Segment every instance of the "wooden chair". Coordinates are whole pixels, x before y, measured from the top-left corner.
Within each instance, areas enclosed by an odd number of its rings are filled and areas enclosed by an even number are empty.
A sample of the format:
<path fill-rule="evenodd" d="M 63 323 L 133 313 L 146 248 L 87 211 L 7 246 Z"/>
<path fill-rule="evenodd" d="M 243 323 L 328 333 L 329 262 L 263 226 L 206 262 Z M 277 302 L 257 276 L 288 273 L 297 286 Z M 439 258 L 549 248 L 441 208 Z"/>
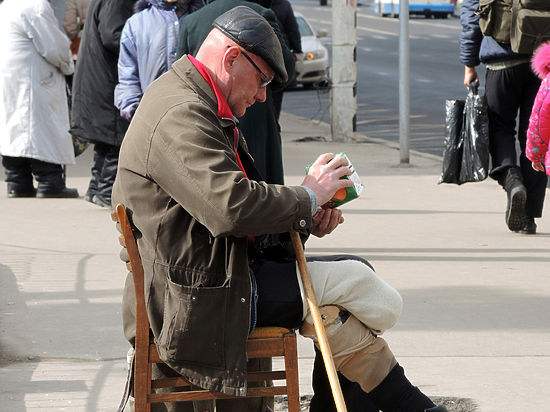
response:
<path fill-rule="evenodd" d="M 160 402 L 192 401 L 227 398 L 234 398 L 221 393 L 194 388 L 184 377 L 152 379 L 152 363 L 162 363 L 151 337 L 144 295 L 144 273 L 141 259 L 133 232 L 124 205 L 118 204 L 112 214 L 112 219 L 120 225 L 119 230 L 122 234 L 119 239 L 121 245 L 126 249 L 129 260 L 126 265 L 133 276 L 136 300 L 136 328 L 134 366 L 134 384 L 135 412 L 149 412 L 151 403 Z M 248 382 L 261 382 L 286 380 L 286 385 L 259 387 L 248 387 L 246 397 L 264 397 L 278 395 L 287 395 L 289 412 L 300 412 L 297 352 L 296 336 L 294 332 L 285 328 L 275 327 L 257 328 L 248 339 L 247 346 L 247 358 L 270 358 L 278 356 L 284 356 L 285 370 L 248 372 Z M 166 393 L 153 393 L 153 389 L 177 387 L 178 391 Z"/>

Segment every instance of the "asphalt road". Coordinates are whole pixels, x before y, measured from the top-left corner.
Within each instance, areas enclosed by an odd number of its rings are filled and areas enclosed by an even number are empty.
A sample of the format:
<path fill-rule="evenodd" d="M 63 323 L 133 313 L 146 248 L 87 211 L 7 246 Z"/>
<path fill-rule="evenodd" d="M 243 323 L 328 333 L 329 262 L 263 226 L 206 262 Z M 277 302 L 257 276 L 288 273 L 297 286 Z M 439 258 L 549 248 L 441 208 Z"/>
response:
<path fill-rule="evenodd" d="M 409 29 L 410 35 L 410 148 L 438 155 L 442 154 L 445 121 L 444 110 L 446 99 L 466 98 L 466 90 L 463 85 L 463 67 L 459 61 L 459 37 L 461 28 L 459 19 L 455 16 L 445 19 L 427 19 L 421 16 L 411 16 Z M 368 0 L 357 7 L 357 88 L 358 94 L 357 131 L 366 136 L 399 141 L 399 107 L 398 77 L 399 19 L 378 17 L 374 12 L 372 0 Z M 330 123 L 330 93 L 326 90 L 296 90 L 285 94 L 283 109 L 297 115 Z M 325 29 L 330 34 L 323 41 L 331 52 L 332 11 L 331 6 L 320 6 L 317 0 L 293 0 L 292 5 L 295 10 L 304 14 L 316 29 Z M 480 77 L 485 75 L 481 70 Z"/>

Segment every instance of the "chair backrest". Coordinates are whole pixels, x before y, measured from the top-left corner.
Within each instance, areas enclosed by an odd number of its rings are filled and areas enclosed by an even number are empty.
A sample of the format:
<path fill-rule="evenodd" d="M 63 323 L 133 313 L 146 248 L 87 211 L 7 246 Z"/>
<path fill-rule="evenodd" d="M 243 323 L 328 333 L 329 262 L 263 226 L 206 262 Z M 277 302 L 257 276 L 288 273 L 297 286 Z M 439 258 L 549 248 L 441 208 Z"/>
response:
<path fill-rule="evenodd" d="M 112 218 L 117 224 L 117 228 L 121 234 L 119 241 L 128 255 L 126 265 L 133 278 L 136 301 L 136 327 L 134 369 L 134 382 L 135 412 L 150 411 L 151 402 L 186 401 L 221 399 L 231 397 L 220 393 L 204 390 L 197 390 L 183 377 L 152 380 L 151 365 L 155 363 L 162 363 L 155 346 L 150 337 L 149 322 L 145 304 L 144 285 L 144 270 L 133 230 L 124 205 L 118 204 L 112 214 Z M 286 386 L 248 387 L 246 397 L 262 397 L 286 394 L 288 398 L 288 412 L 296 412 L 300 411 L 296 336 L 294 332 L 284 328 L 274 327 L 257 329 L 253 335 L 249 337 L 247 345 L 247 357 L 252 358 L 269 358 L 283 355 L 286 368 L 282 371 L 274 371 L 252 372 L 248 374 L 248 382 L 268 382 L 272 380 L 286 380 Z M 152 388 L 170 388 L 175 387 L 181 388 L 178 392 L 164 393 L 153 393 Z"/>

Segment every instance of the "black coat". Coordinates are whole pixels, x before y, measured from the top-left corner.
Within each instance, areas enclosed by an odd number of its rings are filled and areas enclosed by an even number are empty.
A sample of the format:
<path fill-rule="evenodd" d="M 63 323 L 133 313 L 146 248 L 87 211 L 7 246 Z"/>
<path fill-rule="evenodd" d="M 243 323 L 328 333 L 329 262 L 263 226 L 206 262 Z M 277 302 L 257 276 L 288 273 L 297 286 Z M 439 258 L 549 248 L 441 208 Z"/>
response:
<path fill-rule="evenodd" d="M 281 30 L 290 49 L 295 53 L 302 53 L 301 38 L 298 25 L 291 5 L 288 0 L 272 0 L 271 8 L 275 13 L 280 23 Z"/>
<path fill-rule="evenodd" d="M 119 115 L 119 111 L 114 105 L 114 90 L 118 80 L 118 73 L 117 69 L 121 32 L 126 21 L 132 14 L 135 0 L 92 0 L 87 16 L 81 41 L 73 84 L 71 133 L 91 142 L 96 143 L 104 143 L 116 146 L 120 146 L 129 123 Z"/>
<path fill-rule="evenodd" d="M 257 102 L 249 108 L 243 117 L 239 119 L 239 128 L 245 136 L 249 150 L 255 161 L 254 165 L 266 182 L 282 184 L 284 179 L 281 138 L 274 112 L 273 102 L 271 92 L 271 84 L 267 89 L 266 101 L 263 103 Z M 277 23 L 277 19 L 273 11 L 260 5 L 255 2 L 250 2 L 242 0 L 215 0 L 188 16 L 184 19 L 178 44 L 177 59 L 186 53 L 195 56 L 202 43 L 212 28 L 212 23 L 217 17 L 234 7 L 241 5 L 248 6 L 264 17 L 273 27 L 281 42 L 287 73 L 291 79 L 294 72 L 294 57 L 287 45 Z"/>

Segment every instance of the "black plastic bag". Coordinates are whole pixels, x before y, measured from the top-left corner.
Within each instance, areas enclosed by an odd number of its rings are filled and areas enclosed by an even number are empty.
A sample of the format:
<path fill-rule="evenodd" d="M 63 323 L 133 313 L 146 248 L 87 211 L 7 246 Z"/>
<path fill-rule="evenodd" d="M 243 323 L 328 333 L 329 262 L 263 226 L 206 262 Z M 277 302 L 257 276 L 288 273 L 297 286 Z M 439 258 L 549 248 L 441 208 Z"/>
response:
<path fill-rule="evenodd" d="M 478 94 L 479 83 L 471 83 L 466 100 L 446 100 L 446 127 L 444 147 L 442 172 L 438 183 L 452 183 L 460 185 L 464 183 L 481 181 L 487 178 L 489 165 L 489 142 L 487 106 L 485 97 Z"/>
<path fill-rule="evenodd" d="M 464 100 L 446 100 L 446 119 L 445 134 L 442 172 L 438 183 L 459 183 L 460 168 L 462 159 L 462 144 L 461 135 L 465 102 Z"/>
<path fill-rule="evenodd" d="M 478 89 L 479 85 L 477 82 L 470 85 L 469 93 L 466 99 L 464 110 L 462 132 L 463 147 L 461 168 L 460 169 L 459 184 L 470 182 L 479 182 L 484 180 L 488 177 L 489 159 L 489 125 L 486 98 L 478 94 Z"/>

